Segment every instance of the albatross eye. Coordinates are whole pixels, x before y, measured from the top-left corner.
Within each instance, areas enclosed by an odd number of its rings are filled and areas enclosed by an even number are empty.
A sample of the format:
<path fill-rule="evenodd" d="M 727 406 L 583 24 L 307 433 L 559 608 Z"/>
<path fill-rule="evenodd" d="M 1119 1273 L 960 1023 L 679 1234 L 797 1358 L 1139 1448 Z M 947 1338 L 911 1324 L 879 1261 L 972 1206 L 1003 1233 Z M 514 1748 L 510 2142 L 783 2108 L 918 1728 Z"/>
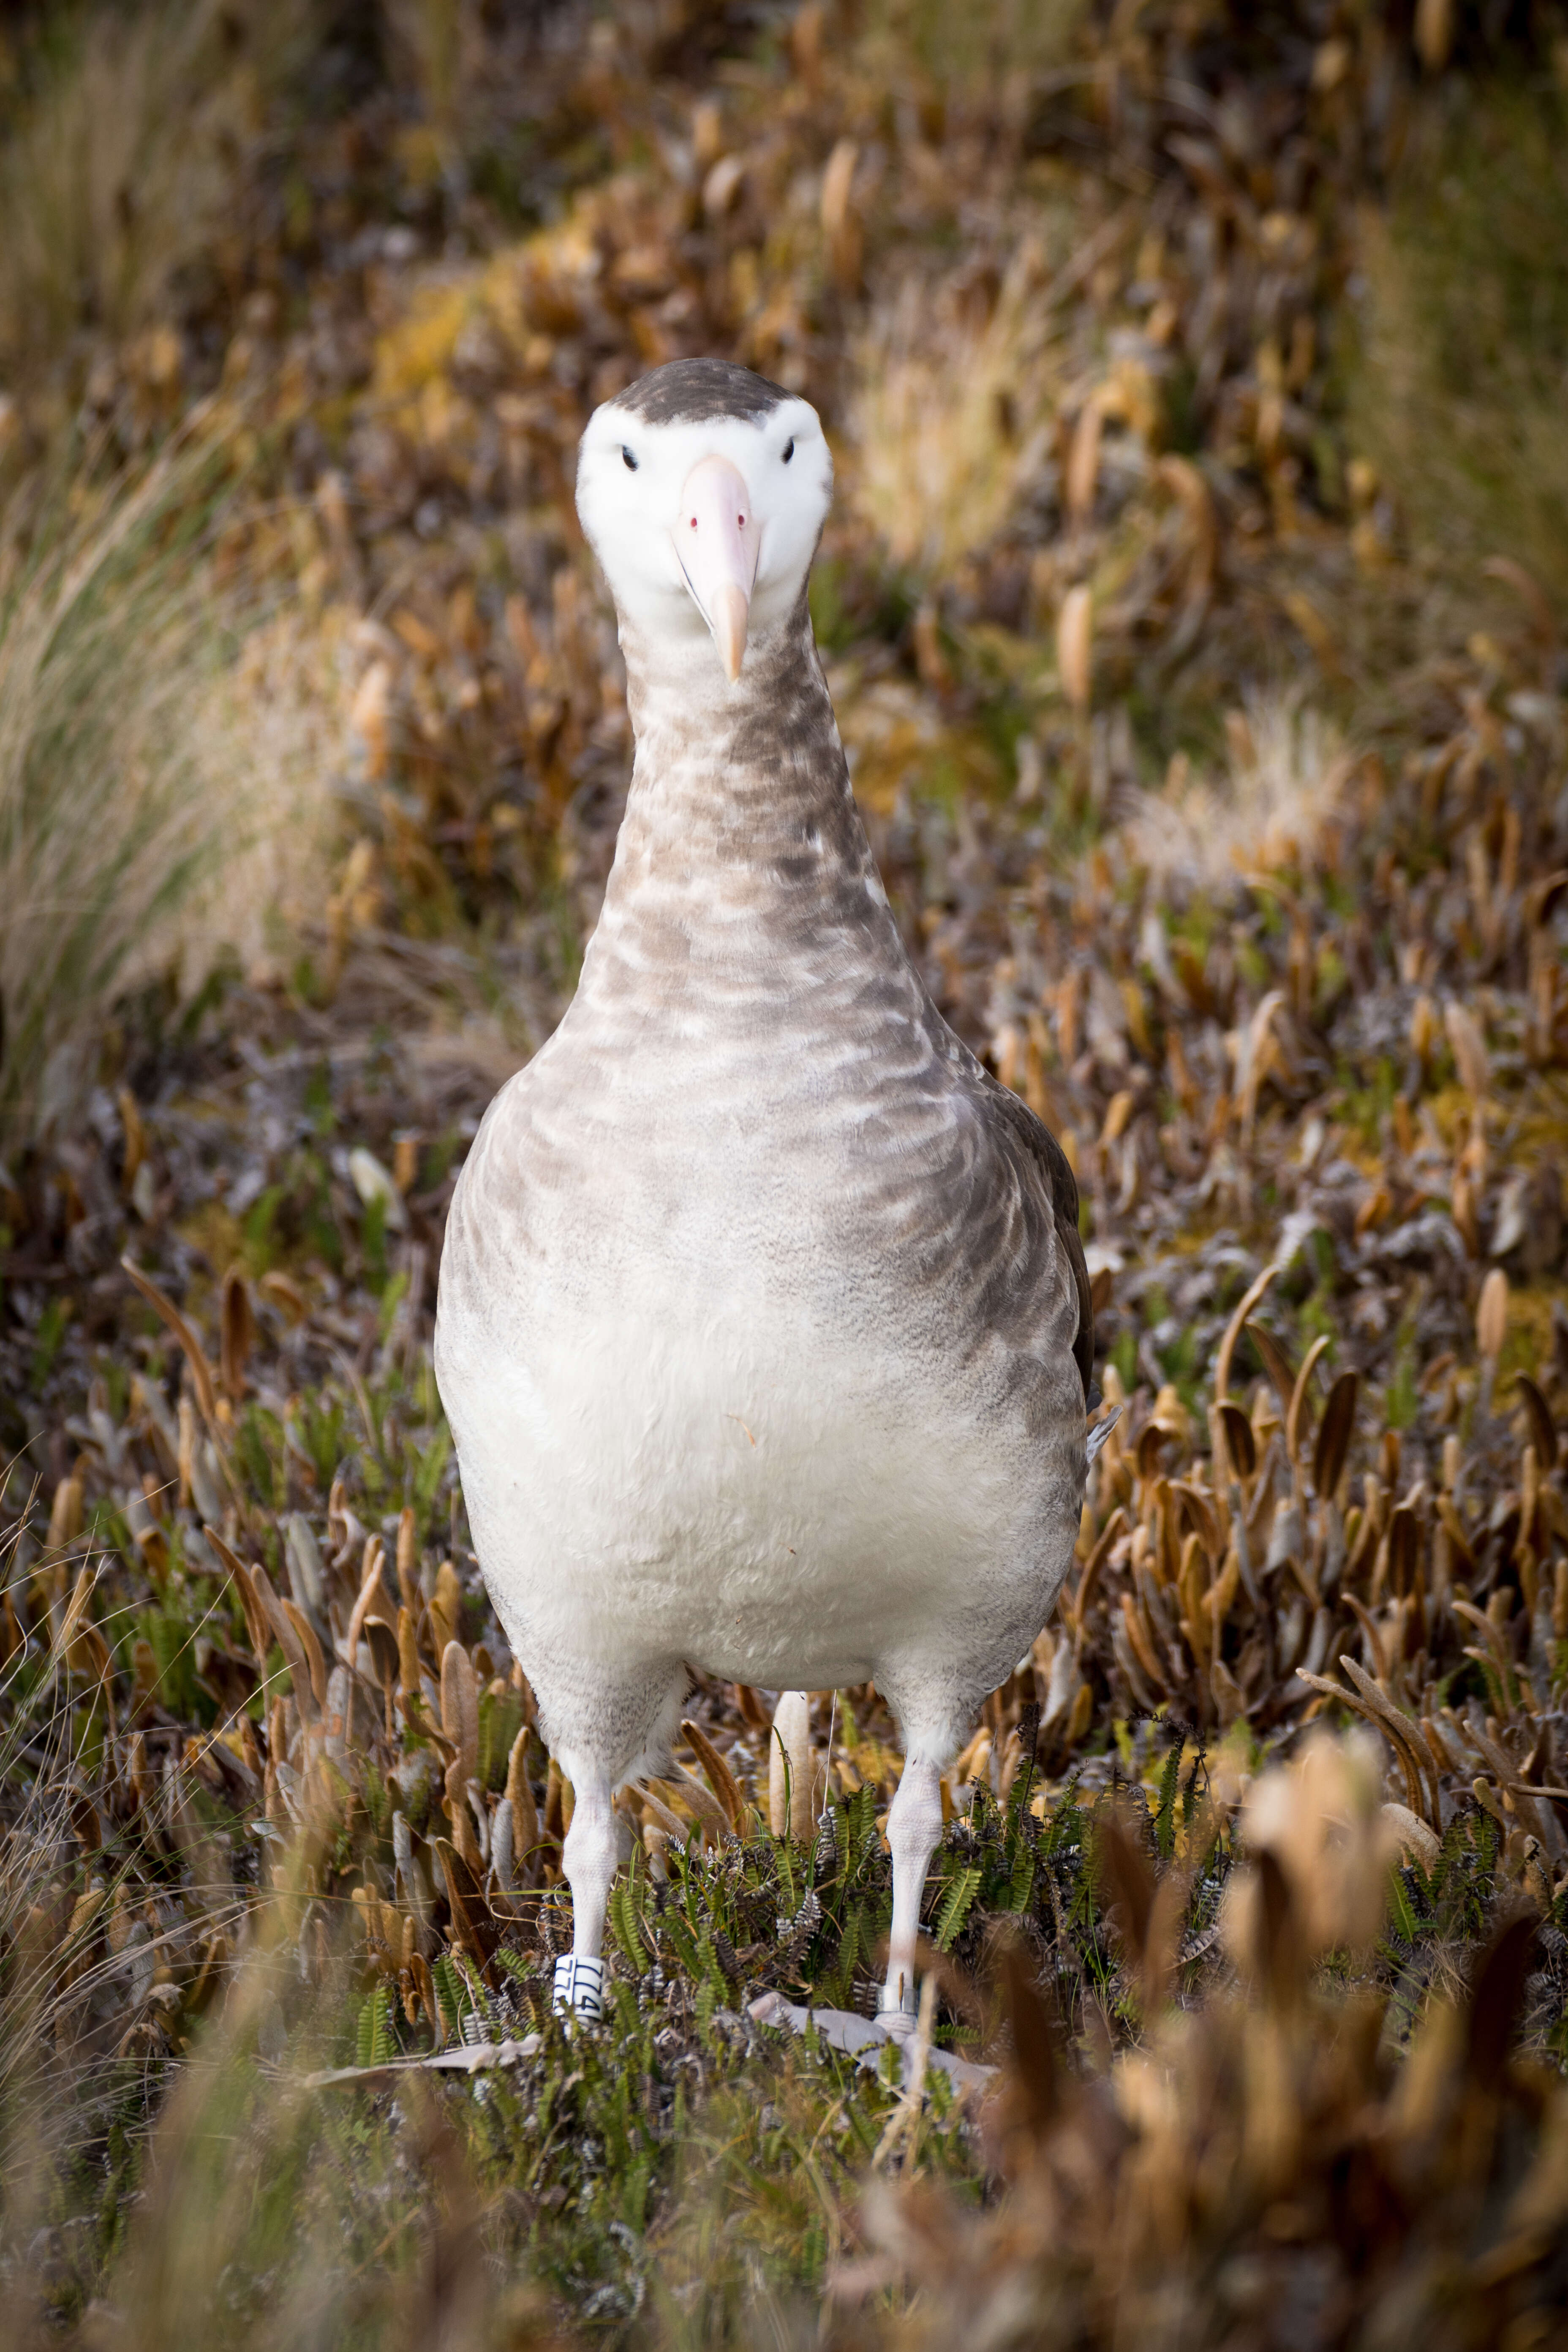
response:
<path fill-rule="evenodd" d="M 638 460 L 629 447 L 623 445 L 621 453 L 626 470 L 634 472 L 638 469 Z"/>
<path fill-rule="evenodd" d="M 795 452 L 795 440 L 793 436 L 788 442 L 783 453 L 782 462 L 787 465 L 791 460 Z"/>

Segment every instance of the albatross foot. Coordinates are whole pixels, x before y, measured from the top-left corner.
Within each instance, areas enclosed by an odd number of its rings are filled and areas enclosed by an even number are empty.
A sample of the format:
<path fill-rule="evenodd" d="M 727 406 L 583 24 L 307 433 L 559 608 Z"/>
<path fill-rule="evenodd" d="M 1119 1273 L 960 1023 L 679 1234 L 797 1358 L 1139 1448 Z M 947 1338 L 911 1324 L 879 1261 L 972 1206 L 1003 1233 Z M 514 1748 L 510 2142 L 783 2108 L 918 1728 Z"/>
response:
<path fill-rule="evenodd" d="M 907 2084 L 913 2073 L 920 2048 L 912 2034 L 898 2032 L 892 2013 L 879 2013 L 874 2021 L 856 2012 L 793 2004 L 775 1991 L 766 1992 L 748 2003 L 748 2014 L 756 2024 L 786 2028 L 800 2035 L 813 2028 L 829 2045 L 853 2056 L 858 2066 L 878 2073 L 882 2051 L 890 2040 L 899 2051 L 900 2070 Z M 924 2053 L 924 2067 L 928 2079 L 932 2070 L 946 2072 L 955 2090 L 985 2093 L 1000 2080 L 996 2067 L 974 2063 L 946 2050 L 933 2047 Z M 906 2017 L 906 2027 L 913 2027 L 913 2017 Z"/>
<path fill-rule="evenodd" d="M 901 2042 L 914 2032 L 918 2017 L 918 2002 L 912 1993 L 890 1994 L 884 1986 L 879 1992 L 874 2014 L 876 2022 L 887 2036 Z"/>

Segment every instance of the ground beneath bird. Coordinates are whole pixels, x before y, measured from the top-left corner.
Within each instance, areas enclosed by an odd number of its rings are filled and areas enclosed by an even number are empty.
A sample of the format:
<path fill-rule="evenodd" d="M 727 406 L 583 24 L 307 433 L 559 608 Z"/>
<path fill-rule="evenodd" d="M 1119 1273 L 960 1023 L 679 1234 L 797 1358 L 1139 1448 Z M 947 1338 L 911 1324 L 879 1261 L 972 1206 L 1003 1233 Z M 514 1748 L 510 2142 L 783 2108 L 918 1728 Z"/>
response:
<path fill-rule="evenodd" d="M 678 5 L 649 11 L 299 10 L 275 55 L 250 13 L 168 75 L 189 181 L 108 218 L 121 294 L 71 259 L 58 313 L 0 260 L 0 476 L 9 550 L 47 545 L 42 483 L 67 480 L 79 508 L 199 422 L 225 486 L 200 515 L 202 583 L 248 583 L 243 656 L 211 730 L 296 710 L 325 791 L 289 803 L 275 911 L 180 898 L 132 961 L 34 1053 L 18 949 L 0 951 L 5 1132 L 0 1174 L 0 2258 L 24 2327 L 85 2346 L 323 2326 L 339 2341 L 752 2343 L 1120 2342 L 1145 2325 L 1247 2343 L 1371 2343 L 1427 2318 L 1436 2341 L 1547 2342 L 1562 2313 L 1568 1979 L 1568 1302 L 1561 1172 L 1568 1144 L 1568 693 L 1551 403 L 1567 353 L 1561 25 L 1495 36 L 1443 8 L 1365 10 L 1352 26 L 1205 5 L 988 12 L 985 40 L 928 13 Z M 931 2063 L 850 2046 L 886 1931 L 896 1728 L 871 1688 L 814 1696 L 808 1834 L 768 1826 L 769 1694 L 697 1680 L 671 1778 L 629 1793 L 603 2028 L 574 2033 L 548 2013 L 570 1803 L 478 1579 L 428 1355 L 445 1207 L 486 1100 L 559 1017 L 598 907 L 630 755 L 619 657 L 570 503 L 574 443 L 593 404 L 665 357 L 732 354 L 818 404 L 839 471 L 813 604 L 860 801 L 900 923 L 948 1019 L 1059 1134 L 1079 1175 L 1110 1436 L 1096 1461 L 1068 1591 L 949 1777 L 927 1904 Z M 5 82 L 6 171 L 100 82 L 88 35 Z M 0 745 L 0 814 L 45 803 L 65 738 L 37 719 L 26 799 Z M 20 678 L 21 590 L 0 564 L 0 677 Z M 155 43 L 113 83 L 131 110 L 163 70 Z M 151 719 L 114 773 L 163 775 Z M 1367 1748 L 1311 1751 L 1311 1727 L 1355 1723 Z M 153 670 L 171 638 L 139 620 L 134 664 Z M 16 256 L 56 251 L 16 205 Z M 173 508 L 143 560 L 184 545 Z"/>

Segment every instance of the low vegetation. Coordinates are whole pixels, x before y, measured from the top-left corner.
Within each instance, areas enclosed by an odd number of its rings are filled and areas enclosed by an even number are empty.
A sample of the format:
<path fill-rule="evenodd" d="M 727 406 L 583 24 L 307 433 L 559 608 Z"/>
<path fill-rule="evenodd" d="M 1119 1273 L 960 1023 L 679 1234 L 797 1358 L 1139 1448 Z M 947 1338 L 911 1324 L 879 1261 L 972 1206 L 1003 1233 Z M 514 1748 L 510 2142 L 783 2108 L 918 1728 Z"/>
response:
<path fill-rule="evenodd" d="M 202 148 L 125 311 L 78 299 L 49 261 L 51 329 L 2 379 L 0 1054 L 0 2262 L 19 2340 L 80 2344 L 729 2345 L 1546 2344 L 1568 2305 L 1567 1286 L 1561 1167 L 1568 1149 L 1568 704 L 1550 410 L 1562 383 L 1553 254 L 1520 224 L 1556 216 L 1567 26 L 1545 5 L 1496 34 L 1469 11 L 1155 6 L 987 11 L 970 29 L 926 8 L 506 12 L 433 1 L 304 14 L 248 93 L 220 232 Z M 921 2064 L 847 2048 L 887 1930 L 895 1729 L 873 1688 L 816 1695 L 795 1826 L 769 1802 L 772 1695 L 696 1678 L 670 1778 L 626 1792 L 605 2024 L 578 2033 L 548 2012 L 571 1801 L 479 1580 L 428 1354 L 443 1213 L 488 1094 L 550 1033 L 597 909 L 630 749 L 614 633 L 571 511 L 572 453 L 589 406 L 651 362 L 726 350 L 819 402 L 841 482 L 813 594 L 858 792 L 900 920 L 950 1020 L 1060 1133 L 1079 1176 L 1108 1435 L 1059 1607 L 954 1764 L 930 1892 Z M 177 11 L 36 26 L 16 48 L 4 169 L 21 205 L 51 112 L 86 105 L 97 42 L 185 38 Z M 220 109 L 251 20 L 205 26 L 182 104 Z"/>

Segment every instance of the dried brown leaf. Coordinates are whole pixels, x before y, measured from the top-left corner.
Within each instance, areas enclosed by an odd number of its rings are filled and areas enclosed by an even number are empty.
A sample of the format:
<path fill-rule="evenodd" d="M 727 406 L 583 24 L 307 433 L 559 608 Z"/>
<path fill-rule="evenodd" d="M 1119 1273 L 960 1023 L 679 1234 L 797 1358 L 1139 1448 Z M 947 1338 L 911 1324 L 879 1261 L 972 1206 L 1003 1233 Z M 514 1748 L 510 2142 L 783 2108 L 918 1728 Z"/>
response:
<path fill-rule="evenodd" d="M 121 1265 L 133 1285 L 179 1341 L 191 1369 L 200 1408 L 210 1430 L 218 1431 L 216 1401 L 210 1367 L 194 1328 L 160 1287 L 127 1256 L 121 1256 Z"/>
<path fill-rule="evenodd" d="M 1462 1087 L 1479 1102 L 1486 1097 L 1490 1088 L 1490 1061 L 1480 1028 L 1470 1012 L 1452 999 L 1444 1007 L 1444 1023 Z"/>
<path fill-rule="evenodd" d="M 1249 1480 L 1256 1472 L 1258 1461 L 1256 1440 L 1251 1423 L 1240 1408 L 1227 1399 L 1217 1407 L 1219 1423 L 1233 1475 L 1240 1481 Z"/>
<path fill-rule="evenodd" d="M 1079 583 L 1068 591 L 1061 605 L 1057 626 L 1056 651 L 1062 688 L 1073 709 L 1081 715 L 1089 709 L 1092 688 L 1093 606 L 1091 591 L 1086 583 Z"/>
<path fill-rule="evenodd" d="M 1318 1496 L 1328 1501 L 1338 1493 L 1345 1468 L 1353 1433 L 1360 1376 L 1352 1370 L 1340 1374 L 1331 1389 L 1318 1433 L 1313 1461 L 1313 1487 Z"/>
<path fill-rule="evenodd" d="M 479 1690 L 472 1662 L 460 1643 L 451 1639 L 442 1654 L 440 1685 L 442 1728 L 456 1749 L 461 1764 L 463 1785 L 477 1775 L 479 1746 Z"/>
<path fill-rule="evenodd" d="M 1516 1376 L 1516 1388 L 1526 1411 L 1531 1431 L 1531 1438 L 1542 1471 L 1549 1475 L 1557 1465 L 1559 1444 L 1554 1420 L 1543 1392 L 1534 1379 L 1528 1372 L 1521 1371 Z"/>
<path fill-rule="evenodd" d="M 700 1726 L 687 1718 L 681 1723 L 682 1735 L 693 1749 L 707 1774 L 715 1796 L 722 1807 L 731 1832 L 741 1834 L 744 1818 L 744 1806 L 739 1787 L 727 1762 Z"/>
<path fill-rule="evenodd" d="M 256 1321 L 249 1284 L 244 1266 L 237 1263 L 227 1269 L 222 1284 L 220 1308 L 220 1374 L 226 1392 L 237 1404 L 246 1391 L 246 1368 L 256 1339 Z"/>
<path fill-rule="evenodd" d="M 1234 1311 L 1223 1337 L 1216 1362 L 1215 1381 L 1216 1400 L 1222 1406 L 1227 1399 L 1230 1370 L 1236 1345 L 1253 1313 L 1276 1278 L 1279 1270 L 1277 1263 L 1271 1262 L 1254 1280 Z"/>
<path fill-rule="evenodd" d="M 1500 1355 L 1506 1339 L 1509 1316 L 1509 1284 L 1507 1275 L 1500 1266 L 1494 1266 L 1488 1274 L 1483 1283 L 1477 1309 L 1476 1330 L 1478 1347 L 1483 1358 L 1494 1365 Z"/>

